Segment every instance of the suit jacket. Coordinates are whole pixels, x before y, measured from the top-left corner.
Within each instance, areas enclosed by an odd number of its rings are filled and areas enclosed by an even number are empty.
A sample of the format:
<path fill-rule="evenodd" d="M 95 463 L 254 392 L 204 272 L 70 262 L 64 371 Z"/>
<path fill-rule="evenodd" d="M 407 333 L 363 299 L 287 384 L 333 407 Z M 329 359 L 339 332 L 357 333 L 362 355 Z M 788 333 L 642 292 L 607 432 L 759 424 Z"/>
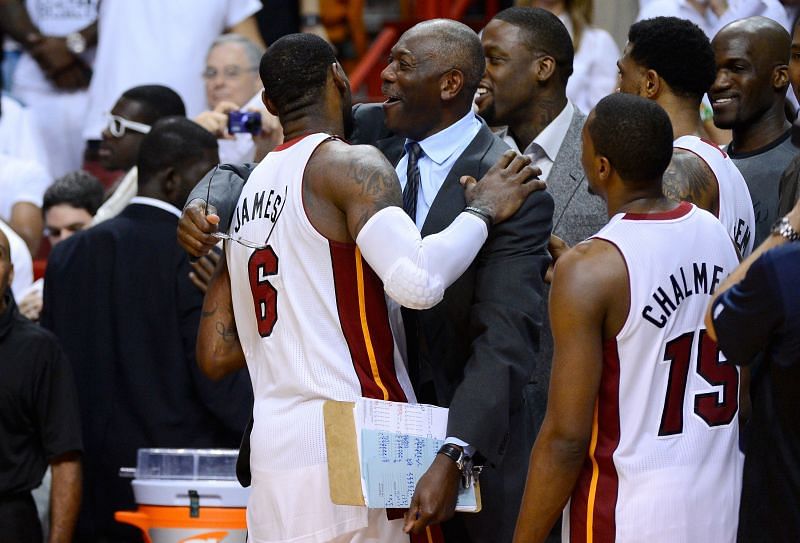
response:
<path fill-rule="evenodd" d="M 56 246 L 50 256 L 46 275 L 42 324 L 55 333 L 72 363 L 77 385 L 84 444 L 84 495 L 76 540 L 93 540 L 101 535 L 127 537 L 137 532 L 114 522 L 113 511 L 135 506 L 129 480 L 118 477 L 119 467 L 135 466 L 137 447 L 235 447 L 250 414 L 252 393 L 247 372 L 239 372 L 214 384 L 201 373 L 195 361 L 195 343 L 203 294 L 190 283 L 188 259 L 176 242 L 177 216 L 150 205 L 131 204 L 117 217 L 77 234 Z"/>
<path fill-rule="evenodd" d="M 598 232 L 608 221 L 607 208 L 603 199 L 590 193 L 587 180 L 581 162 L 582 143 L 581 132 L 586 119 L 585 115 L 576 108 L 570 125 L 555 159 L 548 180 L 548 192 L 552 195 L 555 205 L 553 220 L 553 234 L 565 240 L 569 246 L 573 246 Z M 538 430 L 545 414 L 553 351 L 553 341 L 549 318 L 545 318 L 542 337 L 541 363 L 537 365 L 532 380 L 534 390 L 531 415 Z M 545 290 L 545 313 L 549 314 L 549 285 Z"/>

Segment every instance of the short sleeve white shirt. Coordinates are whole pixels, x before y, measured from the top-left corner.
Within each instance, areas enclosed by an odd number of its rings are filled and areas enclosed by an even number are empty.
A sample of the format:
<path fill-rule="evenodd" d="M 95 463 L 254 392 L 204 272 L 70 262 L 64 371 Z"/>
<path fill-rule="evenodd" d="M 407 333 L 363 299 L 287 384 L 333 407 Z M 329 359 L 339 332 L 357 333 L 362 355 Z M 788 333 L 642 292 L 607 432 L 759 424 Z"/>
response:
<path fill-rule="evenodd" d="M 0 154 L 0 219 L 7 221 L 10 219 L 12 209 L 15 204 L 21 202 L 27 202 L 41 207 L 44 193 L 51 182 L 50 176 L 42 166 L 34 162 L 6 155 Z"/>
<path fill-rule="evenodd" d="M 44 36 L 64 36 L 83 29 L 92 24 L 97 18 L 97 6 L 98 0 L 26 0 L 25 5 L 31 20 Z M 13 74 L 14 88 L 26 91 L 55 92 L 56 88 L 47 78 L 32 57 L 24 50 Z M 93 62 L 95 52 L 94 48 L 89 48 L 80 56 L 90 67 Z"/>
<path fill-rule="evenodd" d="M 163 84 L 175 90 L 184 101 L 188 117 L 193 118 L 207 108 L 202 73 L 210 44 L 224 31 L 262 9 L 259 0 L 136 0 L 103 0 L 100 6 L 98 21 L 98 45 L 93 78 L 89 89 L 90 103 L 84 137 L 98 140 L 104 126 L 103 114 L 111 109 L 123 92 L 135 86 L 149 84 Z"/>
<path fill-rule="evenodd" d="M 617 84 L 617 68 L 616 63 L 621 55 L 616 43 L 608 32 L 600 28 L 586 27 L 582 34 L 580 44 L 575 54 L 573 62 L 573 72 L 568 81 L 566 91 L 568 99 L 580 110 L 588 114 L 602 98 L 615 91 Z M 572 23 L 568 15 L 560 17 L 574 40 Z"/>
<path fill-rule="evenodd" d="M 0 154 L 7 155 L 35 162 L 47 168 L 48 162 L 42 137 L 33 118 L 32 112 L 15 99 L 4 95 L 0 99 L 0 106 L 2 110 L 0 114 Z"/>

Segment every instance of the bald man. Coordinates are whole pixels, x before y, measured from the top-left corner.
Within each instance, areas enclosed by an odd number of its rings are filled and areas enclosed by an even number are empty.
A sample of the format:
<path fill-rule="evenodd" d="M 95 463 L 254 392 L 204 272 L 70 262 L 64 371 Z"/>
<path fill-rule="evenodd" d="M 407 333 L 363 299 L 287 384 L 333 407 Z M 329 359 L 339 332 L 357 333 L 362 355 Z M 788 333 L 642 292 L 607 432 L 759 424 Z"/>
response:
<path fill-rule="evenodd" d="M 788 67 L 791 39 L 786 30 L 773 20 L 763 17 L 750 17 L 730 24 L 723 28 L 712 41 L 717 67 L 717 76 L 709 92 L 714 112 L 714 122 L 717 127 L 732 130 L 733 138 L 726 150 L 745 178 L 752 198 L 756 222 L 755 245 L 760 244 L 769 234 L 770 228 L 778 217 L 779 187 L 780 177 L 798 150 L 792 144 L 790 138 L 790 124 L 785 115 L 785 97 L 789 82 Z"/>

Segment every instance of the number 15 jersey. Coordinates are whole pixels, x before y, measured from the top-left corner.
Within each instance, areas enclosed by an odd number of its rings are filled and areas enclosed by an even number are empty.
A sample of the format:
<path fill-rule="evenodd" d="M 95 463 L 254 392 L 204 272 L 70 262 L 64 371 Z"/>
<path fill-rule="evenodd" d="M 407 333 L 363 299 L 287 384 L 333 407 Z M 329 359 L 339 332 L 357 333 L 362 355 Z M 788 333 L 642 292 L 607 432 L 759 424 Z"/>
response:
<path fill-rule="evenodd" d="M 629 272 L 630 312 L 618 336 L 604 344 L 603 367 L 588 457 L 585 462 L 564 517 L 564 541 L 579 542 L 730 542 L 735 541 L 741 483 L 741 456 L 738 450 L 738 369 L 724 362 L 716 345 L 703 328 L 705 310 L 716 287 L 738 264 L 735 249 L 723 226 L 711 214 L 683 201 L 676 209 L 660 214 L 617 214 L 594 238 L 610 242 L 620 251 Z"/>

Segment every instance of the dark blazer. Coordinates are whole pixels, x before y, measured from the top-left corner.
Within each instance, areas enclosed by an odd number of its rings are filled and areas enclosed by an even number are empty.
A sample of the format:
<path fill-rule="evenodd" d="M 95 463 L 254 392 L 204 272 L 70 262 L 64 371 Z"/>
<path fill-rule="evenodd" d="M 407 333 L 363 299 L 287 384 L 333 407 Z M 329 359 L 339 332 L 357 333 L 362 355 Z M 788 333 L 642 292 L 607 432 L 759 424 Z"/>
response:
<path fill-rule="evenodd" d="M 448 541 L 498 543 L 511 542 L 526 478 L 529 454 L 536 435 L 525 404 L 530 401 L 529 380 L 539 357 L 539 333 L 544 318 L 543 275 L 550 260 L 547 248 L 553 212 L 553 198 L 546 192 L 537 192 L 530 197 L 514 217 L 490 230 L 489 237 L 473 263 L 461 277 L 448 288 L 441 303 L 427 311 L 404 311 L 410 369 L 419 401 L 450 407 L 448 434 L 474 445 L 488 463 L 481 477 L 483 508 L 482 513 L 458 515 L 443 527 Z M 508 147 L 484 125 L 455 163 L 434 201 L 422 230 L 423 236 L 438 232 L 447 227 L 466 205 L 459 179 L 465 174 L 480 179 Z M 353 143 L 376 145 L 395 166 L 402 156 L 404 139 L 393 135 L 386 130 L 381 105 L 367 104 L 354 107 L 355 128 L 350 138 Z M 221 184 L 219 192 L 215 193 L 213 182 L 211 200 L 214 205 L 241 184 L 241 179 Z M 190 196 L 205 198 L 205 180 Z"/>
<path fill-rule="evenodd" d="M 448 434 L 474 445 L 487 462 L 481 478 L 483 506 L 482 513 L 458 515 L 443 527 L 448 541 L 499 543 L 511 541 L 525 483 L 529 457 L 536 429 L 531 423 L 526 405 L 532 399 L 528 385 L 539 356 L 539 333 L 545 317 L 543 275 L 549 262 L 547 247 L 553 213 L 553 199 L 546 191 L 531 196 L 515 216 L 490 230 L 489 238 L 468 270 L 446 290 L 443 301 L 429 310 L 405 312 L 409 365 L 419 401 L 449 407 Z M 467 175 L 480 179 L 508 147 L 484 125 L 455 163 L 434 201 L 422 229 L 423 237 L 445 229 L 465 207 L 464 191 L 459 182 L 460 176 Z M 382 108 L 370 104 L 357 109 L 353 139 L 366 144 L 370 137 L 395 165 L 402 156 L 402 138 L 392 137 L 384 130 Z"/>
<path fill-rule="evenodd" d="M 137 447 L 235 447 L 249 417 L 252 404 L 252 391 L 247 372 L 238 372 L 214 384 L 201 373 L 195 361 L 195 343 L 203 294 L 188 280 L 189 262 L 176 240 L 177 216 L 150 205 L 131 204 L 117 217 L 79 233 L 57 245 L 50 256 L 46 273 L 42 324 L 57 335 L 75 372 L 84 442 L 84 494 L 76 540 L 94 540 L 100 536 L 125 538 L 138 531 L 114 522 L 113 511 L 135 507 L 129 479 L 119 478 L 119 467 L 135 466 Z"/>

